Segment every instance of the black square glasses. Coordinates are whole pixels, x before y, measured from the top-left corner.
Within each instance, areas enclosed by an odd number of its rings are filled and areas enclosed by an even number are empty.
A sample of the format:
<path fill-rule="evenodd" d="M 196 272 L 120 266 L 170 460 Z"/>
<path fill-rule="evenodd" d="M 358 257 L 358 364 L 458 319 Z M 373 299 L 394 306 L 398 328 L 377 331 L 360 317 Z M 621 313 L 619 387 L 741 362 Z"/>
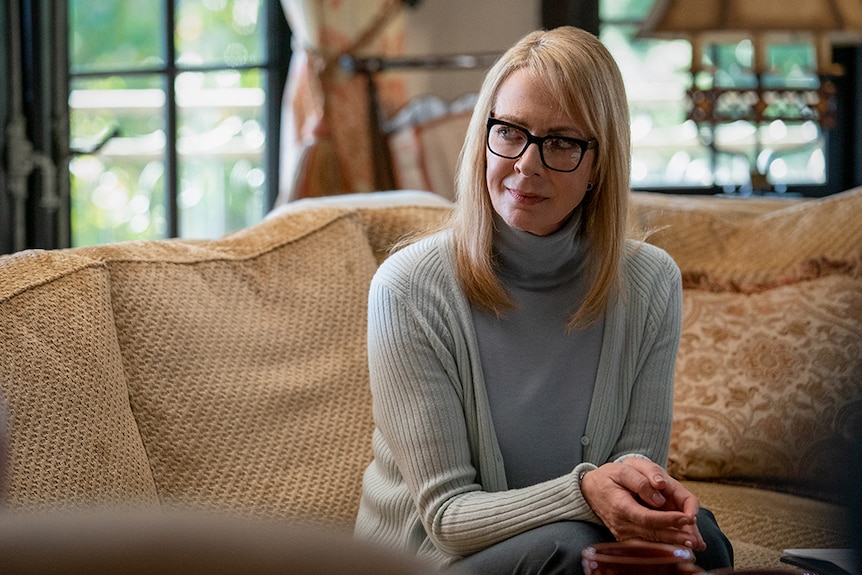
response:
<path fill-rule="evenodd" d="M 531 143 L 535 143 L 538 147 L 543 165 L 552 170 L 562 172 L 573 172 L 579 167 L 587 150 L 596 148 L 599 142 L 595 139 L 585 140 L 555 135 L 535 136 L 523 127 L 495 118 L 488 118 L 487 125 L 487 145 L 489 150 L 496 155 L 508 159 L 516 159 L 522 156 Z"/>

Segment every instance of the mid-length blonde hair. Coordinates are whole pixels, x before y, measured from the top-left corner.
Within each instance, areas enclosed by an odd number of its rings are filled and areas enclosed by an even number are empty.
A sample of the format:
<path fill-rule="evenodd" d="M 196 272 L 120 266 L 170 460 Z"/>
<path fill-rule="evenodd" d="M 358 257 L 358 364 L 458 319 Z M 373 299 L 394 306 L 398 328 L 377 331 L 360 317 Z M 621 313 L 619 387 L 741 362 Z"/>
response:
<path fill-rule="evenodd" d="M 588 243 L 587 267 L 591 284 L 580 307 L 572 313 L 569 323 L 571 329 L 588 326 L 601 315 L 618 292 L 626 233 L 629 190 L 630 158 L 630 131 L 628 107 L 624 84 L 617 65 L 604 45 L 591 33 L 572 27 L 561 27 L 546 31 L 536 31 L 526 36 L 504 54 L 489 71 L 483 83 L 458 161 L 455 186 L 457 206 L 451 224 L 456 245 L 458 275 L 468 298 L 473 304 L 501 315 L 514 306 L 494 271 L 492 243 L 493 229 L 493 211 L 486 180 L 486 120 L 491 115 L 502 83 L 518 70 L 526 70 L 557 99 L 562 110 L 579 123 L 589 136 L 598 139 L 593 166 L 592 190 L 588 191 L 582 203 L 581 230 Z"/>

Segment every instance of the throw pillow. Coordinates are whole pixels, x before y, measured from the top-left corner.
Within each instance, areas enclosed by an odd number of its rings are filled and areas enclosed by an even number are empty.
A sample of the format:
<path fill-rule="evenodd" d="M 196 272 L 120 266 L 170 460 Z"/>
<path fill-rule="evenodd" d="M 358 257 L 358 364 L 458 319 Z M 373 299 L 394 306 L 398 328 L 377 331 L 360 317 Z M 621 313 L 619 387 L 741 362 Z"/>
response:
<path fill-rule="evenodd" d="M 833 273 L 753 292 L 684 290 L 683 330 L 676 371 L 675 406 L 669 469 L 678 478 L 741 481 L 765 487 L 791 489 L 823 497 L 836 487 L 842 476 L 846 440 L 862 420 L 862 278 Z"/>

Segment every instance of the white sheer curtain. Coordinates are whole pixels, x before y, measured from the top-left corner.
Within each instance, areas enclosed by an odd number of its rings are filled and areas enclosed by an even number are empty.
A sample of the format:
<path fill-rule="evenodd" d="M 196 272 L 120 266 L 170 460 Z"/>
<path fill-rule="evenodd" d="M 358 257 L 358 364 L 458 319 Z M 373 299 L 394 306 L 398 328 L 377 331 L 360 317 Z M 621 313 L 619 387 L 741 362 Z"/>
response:
<path fill-rule="evenodd" d="M 404 39 L 403 0 L 281 0 L 293 37 L 293 52 L 282 108 L 280 191 L 277 204 L 305 197 L 370 191 L 375 188 L 365 78 L 348 75 L 338 67 L 338 57 L 344 54 L 393 56 L 403 53 Z M 378 90 L 385 107 L 391 111 L 404 103 L 404 90 L 399 79 L 392 77 L 379 79 Z"/>

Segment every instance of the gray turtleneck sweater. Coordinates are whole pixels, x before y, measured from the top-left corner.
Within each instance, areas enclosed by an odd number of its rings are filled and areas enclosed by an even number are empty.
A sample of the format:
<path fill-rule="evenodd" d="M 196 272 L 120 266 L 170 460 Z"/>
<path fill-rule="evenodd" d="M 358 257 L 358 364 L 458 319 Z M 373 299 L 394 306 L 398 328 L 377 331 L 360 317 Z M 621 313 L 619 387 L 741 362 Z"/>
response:
<path fill-rule="evenodd" d="M 493 422 L 503 458 L 509 488 L 524 487 L 563 475 L 582 462 L 582 445 L 600 354 L 604 322 L 598 321 L 586 330 L 568 331 L 567 322 L 582 301 L 588 287 L 585 266 L 586 247 L 579 236 L 580 214 L 578 210 L 557 233 L 542 237 L 509 227 L 501 218 L 496 218 L 495 247 L 498 277 L 517 307 L 501 317 L 474 307 L 472 314 Z"/>
<path fill-rule="evenodd" d="M 517 390 L 518 378 L 502 372 L 496 358 L 514 368 L 517 357 L 502 357 L 488 338 L 495 337 L 518 357 L 530 359 L 526 351 L 512 351 L 515 334 L 492 335 L 494 322 L 477 321 L 456 277 L 454 246 L 450 231 L 423 239 L 391 256 L 381 265 L 370 285 L 368 316 L 368 351 L 375 429 L 371 438 L 374 458 L 365 472 L 355 534 L 358 538 L 413 553 L 441 567 L 534 527 L 565 520 L 599 521 L 580 492 L 581 474 L 607 462 L 638 455 L 665 464 L 670 440 L 673 371 L 681 327 L 681 290 L 679 270 L 666 253 L 652 245 L 629 242 L 624 259 L 620 299 L 606 310 L 599 332 L 573 333 L 572 340 L 558 333 L 564 319 L 551 309 L 548 327 L 539 326 L 538 315 L 526 315 L 534 297 L 514 294 L 524 307 L 498 324 L 525 322 L 529 337 L 544 339 L 533 347 L 536 353 L 548 337 L 555 356 L 554 361 L 530 361 L 523 387 L 539 385 L 560 391 L 556 376 L 569 366 L 574 372 L 560 406 L 551 406 L 541 394 L 532 405 L 555 410 L 554 415 L 521 414 L 497 392 Z M 542 477 L 533 477 L 528 454 L 511 433 L 526 426 L 512 421 L 519 414 L 544 427 L 530 439 L 551 444 L 536 449 Z M 579 286 L 578 257 L 573 257 L 558 277 Z M 542 282 L 508 277 L 503 280 L 511 289 L 530 291 Z M 504 268 L 519 269 L 502 235 L 498 244 Z M 561 454 L 559 463 L 549 453 L 580 436 L 581 455 L 574 448 Z M 594 384 L 588 403 L 583 401 L 592 373 Z M 588 408 L 585 427 L 581 410 Z M 592 350 L 599 340 L 598 358 Z M 525 486 L 510 486 L 510 479 Z"/>

